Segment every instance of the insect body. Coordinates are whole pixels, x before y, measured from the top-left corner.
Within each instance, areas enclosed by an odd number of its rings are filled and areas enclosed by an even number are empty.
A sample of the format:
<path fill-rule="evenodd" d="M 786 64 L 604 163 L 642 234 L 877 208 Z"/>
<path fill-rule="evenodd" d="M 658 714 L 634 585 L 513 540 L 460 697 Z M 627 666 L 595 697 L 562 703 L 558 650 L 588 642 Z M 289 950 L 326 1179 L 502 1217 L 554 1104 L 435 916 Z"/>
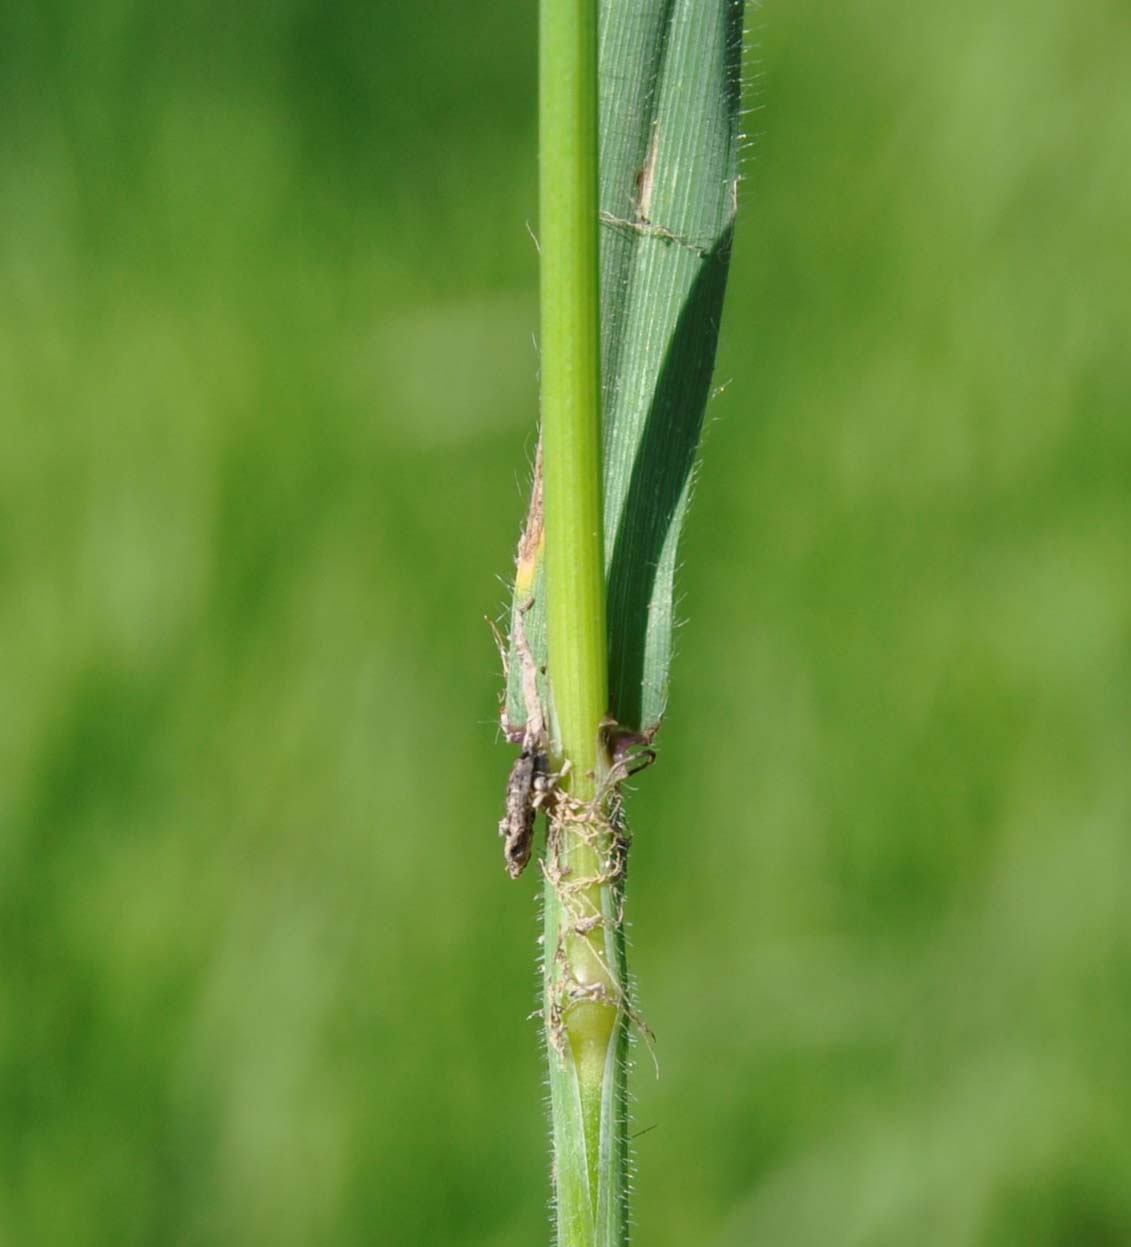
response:
<path fill-rule="evenodd" d="M 499 833 L 504 839 L 504 856 L 508 874 L 516 880 L 525 868 L 531 856 L 536 818 L 543 797 L 549 790 L 549 765 L 546 753 L 534 747 L 524 747 L 512 767 L 507 786 L 505 813 L 499 824 Z"/>
<path fill-rule="evenodd" d="M 551 773 L 546 720 L 538 690 L 538 670 L 525 634 L 525 616 L 535 603 L 533 598 L 515 608 L 512 624 L 515 652 L 521 665 L 523 700 L 526 713 L 526 722 L 520 727 L 509 725 L 504 707 L 502 718 L 507 738 L 521 746 L 521 752 L 513 764 L 507 784 L 505 813 L 499 824 L 499 834 L 504 840 L 505 865 L 512 879 L 517 879 L 530 859 L 538 810 L 552 795 L 557 777 Z"/>

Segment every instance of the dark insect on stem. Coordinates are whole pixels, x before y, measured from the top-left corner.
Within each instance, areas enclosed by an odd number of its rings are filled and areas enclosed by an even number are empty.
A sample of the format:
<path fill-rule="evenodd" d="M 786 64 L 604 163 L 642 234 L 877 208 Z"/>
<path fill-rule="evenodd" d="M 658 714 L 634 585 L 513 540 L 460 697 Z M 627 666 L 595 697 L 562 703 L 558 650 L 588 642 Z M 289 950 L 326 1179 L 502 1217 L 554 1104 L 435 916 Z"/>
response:
<path fill-rule="evenodd" d="M 504 708 L 501 721 L 507 737 L 523 747 L 512 767 L 507 783 L 505 813 L 499 824 L 499 834 L 504 840 L 504 860 L 511 879 L 518 879 L 531 857 L 537 812 L 553 792 L 557 777 L 551 773 L 548 754 L 549 747 L 544 714 L 537 686 L 538 670 L 525 633 L 525 615 L 534 606 L 534 598 L 516 607 L 512 623 L 515 650 L 522 669 L 522 687 L 527 721 L 518 730 L 511 727 Z M 535 500 L 532 504 L 532 514 L 540 514 L 540 476 L 536 476 Z M 528 522 L 527 529 L 540 522 L 537 518 Z"/>
<path fill-rule="evenodd" d="M 535 824 L 542 794 L 546 791 L 549 778 L 549 760 L 544 752 L 524 748 L 513 764 L 507 784 L 505 813 L 499 824 L 499 833 L 504 839 L 504 856 L 507 869 L 512 879 L 518 879 L 531 857 Z"/>

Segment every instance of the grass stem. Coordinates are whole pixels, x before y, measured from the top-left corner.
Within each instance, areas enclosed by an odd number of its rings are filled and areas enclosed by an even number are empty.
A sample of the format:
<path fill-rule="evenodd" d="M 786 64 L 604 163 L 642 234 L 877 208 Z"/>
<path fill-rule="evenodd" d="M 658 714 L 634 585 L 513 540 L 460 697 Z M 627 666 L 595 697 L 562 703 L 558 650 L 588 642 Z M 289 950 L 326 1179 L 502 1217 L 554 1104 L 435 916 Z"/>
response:
<path fill-rule="evenodd" d="M 554 767 L 563 772 L 561 799 L 551 809 L 545 900 L 545 1010 L 553 1124 L 558 1247 L 619 1247 L 625 1236 L 624 1043 L 625 1016 L 620 847 L 605 795 L 608 760 L 599 738 L 608 703 L 601 457 L 600 296 L 598 242 L 598 14 L 596 0 L 542 0 L 540 38 L 540 185 L 542 398 L 548 659 Z"/>

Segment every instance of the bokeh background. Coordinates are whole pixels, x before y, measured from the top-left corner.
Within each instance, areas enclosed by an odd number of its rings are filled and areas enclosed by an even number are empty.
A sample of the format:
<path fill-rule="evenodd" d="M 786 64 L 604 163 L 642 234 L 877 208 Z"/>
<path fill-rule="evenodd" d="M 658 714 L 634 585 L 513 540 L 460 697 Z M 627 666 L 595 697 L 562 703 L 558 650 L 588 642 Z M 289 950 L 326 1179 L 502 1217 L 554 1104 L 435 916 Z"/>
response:
<path fill-rule="evenodd" d="M 443 1243 L 514 1247 L 546 1242 L 547 1163 L 535 1005 L 536 877 L 507 882 L 495 832 L 510 752 L 496 742 L 497 655 L 484 616 L 500 613 L 524 502 L 536 420 L 534 5 L 287 0 L 15 0 L 0 10 L 0 1242 L 20 1247 L 202 1247 Z M 751 12 L 747 176 L 703 473 L 684 548 L 682 631 L 662 758 L 633 799 L 632 956 L 663 1071 L 634 1074 L 638 1242 L 709 1247 L 1101 1247 L 1131 1243 L 1131 766 L 1131 365 L 1130 361 L 1131 23 L 1123 0 L 788 2 Z"/>

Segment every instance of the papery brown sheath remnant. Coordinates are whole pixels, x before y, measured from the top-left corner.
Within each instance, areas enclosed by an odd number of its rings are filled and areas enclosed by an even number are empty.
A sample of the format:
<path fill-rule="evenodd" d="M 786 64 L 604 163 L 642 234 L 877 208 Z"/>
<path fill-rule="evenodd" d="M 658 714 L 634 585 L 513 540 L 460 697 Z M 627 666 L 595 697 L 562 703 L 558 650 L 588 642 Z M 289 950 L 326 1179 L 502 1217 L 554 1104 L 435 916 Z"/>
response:
<path fill-rule="evenodd" d="M 549 762 L 549 741 L 539 685 L 539 670 L 526 635 L 525 618 L 536 602 L 533 595 L 514 607 L 512 622 L 512 653 L 519 666 L 524 722 L 520 725 L 512 725 L 504 702 L 500 720 L 508 740 L 522 747 L 512 767 L 507 784 L 505 814 L 499 824 L 499 834 L 504 840 L 504 858 L 508 872 L 515 880 L 521 875 L 531 856 L 536 819 L 539 810 L 553 793 L 555 785 Z M 533 590 L 542 549 L 543 533 L 542 488 L 542 446 L 538 443 L 530 507 L 518 549 L 516 563 L 516 585 Z"/>

